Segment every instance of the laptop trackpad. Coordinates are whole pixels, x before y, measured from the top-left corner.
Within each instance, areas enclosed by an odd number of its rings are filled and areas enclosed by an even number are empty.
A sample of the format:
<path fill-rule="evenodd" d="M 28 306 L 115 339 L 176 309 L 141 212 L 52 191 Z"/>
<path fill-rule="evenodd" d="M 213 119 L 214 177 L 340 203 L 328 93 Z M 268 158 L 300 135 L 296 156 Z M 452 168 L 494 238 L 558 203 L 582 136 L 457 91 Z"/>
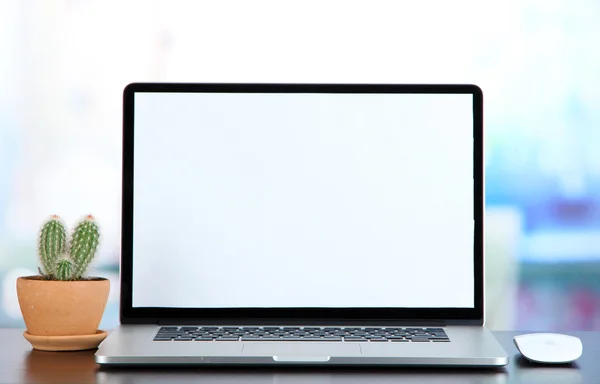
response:
<path fill-rule="evenodd" d="M 335 343 L 331 342 L 323 343 L 305 342 L 301 343 L 273 342 L 275 343 L 265 342 L 257 342 L 253 343 L 244 343 L 242 353 L 243 355 L 262 356 L 273 356 L 275 361 L 298 361 L 302 360 L 311 361 L 327 361 L 332 356 L 352 356 L 361 355 L 361 350 L 359 344 Z"/>

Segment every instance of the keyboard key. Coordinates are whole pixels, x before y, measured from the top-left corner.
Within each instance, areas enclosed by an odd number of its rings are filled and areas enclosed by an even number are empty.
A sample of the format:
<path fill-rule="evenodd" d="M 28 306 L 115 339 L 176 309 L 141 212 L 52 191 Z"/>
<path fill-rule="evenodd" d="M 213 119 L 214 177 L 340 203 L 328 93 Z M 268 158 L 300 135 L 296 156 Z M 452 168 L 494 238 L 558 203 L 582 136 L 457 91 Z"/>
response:
<path fill-rule="evenodd" d="M 450 340 L 448 339 L 431 339 L 432 342 L 450 342 Z"/>
<path fill-rule="evenodd" d="M 156 337 L 155 336 L 154 341 L 171 341 L 171 338 Z"/>
<path fill-rule="evenodd" d="M 186 335 L 160 335 L 158 334 L 154 337 L 161 338 L 174 338 L 188 336 Z"/>
<path fill-rule="evenodd" d="M 412 342 L 429 342 L 429 339 L 427 338 L 418 338 L 414 337 L 410 340 L 412 340 Z"/>
<path fill-rule="evenodd" d="M 390 339 L 391 342 L 409 342 L 409 340 L 407 339 Z"/>

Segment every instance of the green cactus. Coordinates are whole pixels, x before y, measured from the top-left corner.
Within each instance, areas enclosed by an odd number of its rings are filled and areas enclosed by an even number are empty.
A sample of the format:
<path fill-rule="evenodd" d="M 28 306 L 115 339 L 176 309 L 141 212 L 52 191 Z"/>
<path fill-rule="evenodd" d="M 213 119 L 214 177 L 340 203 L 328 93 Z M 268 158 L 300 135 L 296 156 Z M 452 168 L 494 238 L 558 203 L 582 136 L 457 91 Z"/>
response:
<path fill-rule="evenodd" d="M 66 251 L 66 232 L 65 227 L 59 216 L 53 215 L 43 226 L 41 230 L 38 247 L 38 252 L 43 268 L 43 274 L 45 278 L 52 279 L 56 270 L 59 257 Z"/>
<path fill-rule="evenodd" d="M 42 263 L 42 268 L 37 268 L 45 279 L 54 280 L 80 280 L 95 255 L 99 242 L 99 229 L 92 215 L 88 215 L 77 225 L 72 234 L 70 240 L 67 239 L 65 227 L 59 217 L 54 215 L 43 225 L 40 236 L 38 252 Z"/>
<path fill-rule="evenodd" d="M 74 279 L 73 278 L 73 266 L 70 260 L 65 259 L 58 261 L 55 276 L 57 280 L 65 281 Z"/>
<path fill-rule="evenodd" d="M 73 263 L 73 277 L 78 280 L 84 273 L 95 255 L 96 250 L 99 243 L 99 229 L 92 216 L 89 215 L 79 223 L 73 232 L 70 243 L 70 251 L 69 249 L 70 258 Z"/>

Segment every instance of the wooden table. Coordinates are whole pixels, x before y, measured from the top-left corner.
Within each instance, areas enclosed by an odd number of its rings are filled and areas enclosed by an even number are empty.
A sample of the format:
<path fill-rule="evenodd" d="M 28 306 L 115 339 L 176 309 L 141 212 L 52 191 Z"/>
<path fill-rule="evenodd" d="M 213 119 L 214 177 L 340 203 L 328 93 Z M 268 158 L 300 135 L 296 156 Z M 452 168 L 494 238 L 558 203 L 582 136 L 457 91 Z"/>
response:
<path fill-rule="evenodd" d="M 600 383 L 600 332 L 566 332 L 572 335 L 580 337 L 584 346 L 583 356 L 571 366 L 540 366 L 529 363 L 521 358 L 512 342 L 512 336 L 523 332 L 493 332 L 511 357 L 509 366 L 494 370 L 387 368 L 383 369 L 363 368 L 229 368 L 210 368 L 115 369 L 99 368 L 94 361 L 94 351 L 70 352 L 45 352 L 33 350 L 22 336 L 22 329 L 0 329 L 0 383 L 117 383 L 121 384 L 154 383 L 176 384 L 185 383 L 245 383 L 294 384 L 309 383 L 313 384 L 338 383 L 442 383 L 446 384 L 461 383 L 541 383 L 547 384 Z"/>

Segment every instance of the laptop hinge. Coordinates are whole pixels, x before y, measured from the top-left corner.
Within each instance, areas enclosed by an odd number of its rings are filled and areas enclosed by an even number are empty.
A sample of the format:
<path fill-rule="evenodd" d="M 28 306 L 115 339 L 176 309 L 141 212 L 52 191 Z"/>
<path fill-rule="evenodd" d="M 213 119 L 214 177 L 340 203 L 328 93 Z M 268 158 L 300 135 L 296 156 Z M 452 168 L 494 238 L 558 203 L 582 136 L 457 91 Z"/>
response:
<path fill-rule="evenodd" d="M 422 327 L 445 326 L 449 324 L 443 321 L 421 320 L 408 321 L 376 320 L 329 320 L 315 319 L 311 320 L 307 319 L 218 319 L 164 319 L 157 322 L 158 325 L 247 325 L 251 326 L 272 325 L 317 325 L 326 326 L 330 325 L 359 326 L 424 326 Z"/>

